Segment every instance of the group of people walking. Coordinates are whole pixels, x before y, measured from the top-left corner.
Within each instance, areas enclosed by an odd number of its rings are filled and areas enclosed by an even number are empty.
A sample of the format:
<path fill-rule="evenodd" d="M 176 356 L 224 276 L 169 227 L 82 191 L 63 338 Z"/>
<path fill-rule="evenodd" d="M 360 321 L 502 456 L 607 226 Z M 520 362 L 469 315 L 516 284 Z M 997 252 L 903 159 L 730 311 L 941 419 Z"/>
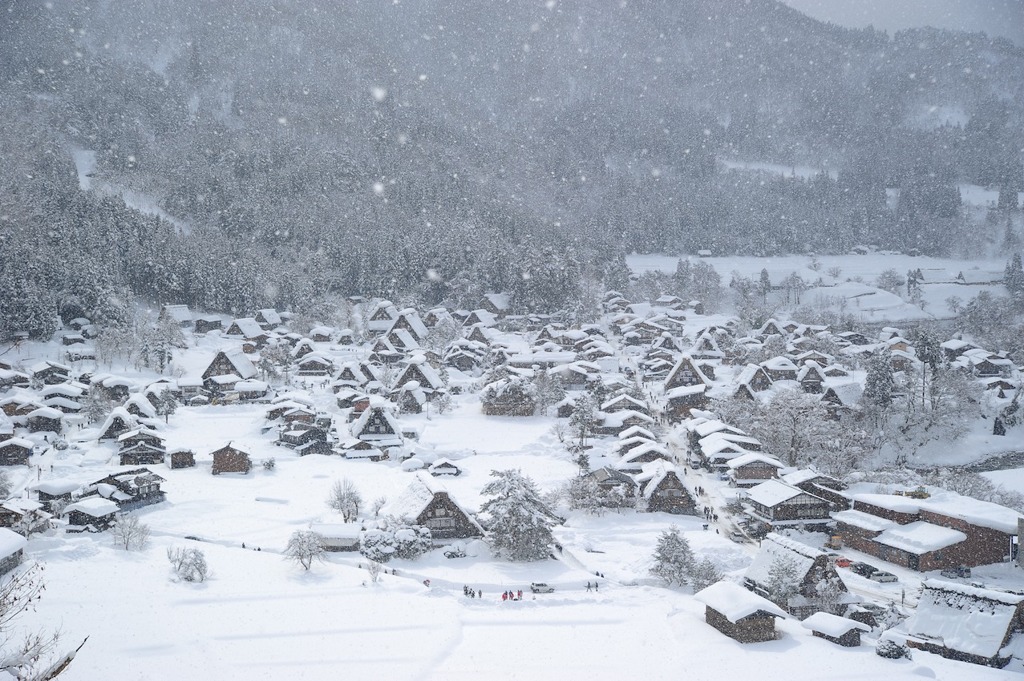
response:
<path fill-rule="evenodd" d="M 515 601 L 517 600 L 521 600 L 523 593 L 521 589 L 517 591 L 507 591 L 503 592 L 502 597 L 502 601 L 506 601 L 511 600 Z"/>
<path fill-rule="evenodd" d="M 470 598 L 482 598 L 482 591 L 470 588 L 468 585 L 464 585 L 464 595 Z"/>

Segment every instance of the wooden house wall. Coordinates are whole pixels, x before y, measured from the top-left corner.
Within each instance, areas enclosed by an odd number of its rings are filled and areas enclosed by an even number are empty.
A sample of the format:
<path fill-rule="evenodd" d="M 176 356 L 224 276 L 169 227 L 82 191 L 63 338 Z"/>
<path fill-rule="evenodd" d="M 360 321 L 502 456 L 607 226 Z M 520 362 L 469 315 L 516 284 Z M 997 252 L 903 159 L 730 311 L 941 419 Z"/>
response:
<path fill-rule="evenodd" d="M 812 635 L 829 641 L 845 647 L 857 647 L 861 645 L 860 636 L 860 630 L 856 629 L 853 629 L 838 637 L 831 636 L 818 631 L 812 631 Z"/>
<path fill-rule="evenodd" d="M 9 444 L 7 445 L 0 445 L 0 466 L 28 465 L 31 452 L 29 449 L 17 444 Z"/>
<path fill-rule="evenodd" d="M 460 539 L 480 536 L 479 530 L 458 505 L 452 501 L 446 492 L 437 492 L 429 503 L 416 519 L 416 523 L 430 528 L 432 535 L 434 539 Z"/>
<path fill-rule="evenodd" d="M 902 525 L 920 520 L 919 513 L 906 513 L 894 511 L 857 500 L 853 505 L 853 509 L 867 513 L 871 515 L 890 520 Z"/>
<path fill-rule="evenodd" d="M 706 606 L 705 618 L 707 623 L 729 637 L 743 643 L 770 641 L 776 638 L 774 617 L 759 612 L 742 619 L 735 623 L 731 622 L 726 617 L 710 606 Z"/>
<path fill-rule="evenodd" d="M 185 452 L 172 452 L 169 456 L 169 465 L 171 469 L 194 467 L 195 463 L 194 453 L 190 451 Z"/>
<path fill-rule="evenodd" d="M 946 567 L 966 566 L 971 567 L 1002 562 L 1005 557 L 1011 556 L 1012 535 L 994 529 L 982 527 L 957 518 L 950 517 L 936 512 L 922 509 L 920 516 L 924 521 L 960 531 L 967 535 L 967 539 L 961 543 L 942 549 L 936 557 L 938 567 L 921 567 L 922 570 L 940 569 Z"/>
<path fill-rule="evenodd" d="M 23 555 L 23 551 L 20 549 L 10 555 L 2 558 L 0 558 L 0 576 L 12 570 L 21 563 Z"/>
<path fill-rule="evenodd" d="M 215 475 L 220 473 L 229 472 L 234 472 L 247 473 L 251 467 L 251 462 L 247 453 L 231 448 L 226 448 L 213 453 L 213 464 L 212 471 Z"/>
<path fill-rule="evenodd" d="M 657 486 L 648 501 L 648 510 L 654 512 L 665 512 L 675 514 L 697 515 L 696 503 L 682 483 L 675 474 L 668 474 Z"/>

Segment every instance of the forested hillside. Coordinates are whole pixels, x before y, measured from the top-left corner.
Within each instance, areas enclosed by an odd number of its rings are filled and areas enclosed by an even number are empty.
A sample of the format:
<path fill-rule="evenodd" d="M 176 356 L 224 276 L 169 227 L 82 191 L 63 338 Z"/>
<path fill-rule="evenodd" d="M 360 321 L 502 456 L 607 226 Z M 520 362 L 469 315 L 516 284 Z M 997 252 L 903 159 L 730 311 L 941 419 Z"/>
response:
<path fill-rule="evenodd" d="M 823 25 L 772 1 L 655 0 L 618 4 L 585 2 L 407 3 L 240 0 L 210 3 L 111 0 L 88 4 L 28 1 L 9 4 L 0 17 L 0 186 L 2 319 L 0 330 L 45 333 L 55 310 L 77 306 L 99 320 L 117 321 L 133 296 L 224 311 L 317 306 L 326 295 L 355 293 L 458 303 L 487 290 L 507 290 L 522 311 L 576 306 L 591 284 L 622 285 L 625 252 L 690 252 L 705 248 L 721 253 L 843 252 L 861 242 L 940 255 L 971 234 L 954 182 L 999 186 L 1002 206 L 1016 205 L 1024 140 L 1024 50 L 983 35 L 924 30 L 893 35 Z M 723 159 L 759 160 L 823 170 L 811 179 L 724 171 Z M 158 204 L 178 225 L 128 209 L 119 198 L 126 190 Z M 886 189 L 901 189 L 898 208 L 886 204 Z M 95 168 L 83 167 L 84 152 L 95 152 Z"/>

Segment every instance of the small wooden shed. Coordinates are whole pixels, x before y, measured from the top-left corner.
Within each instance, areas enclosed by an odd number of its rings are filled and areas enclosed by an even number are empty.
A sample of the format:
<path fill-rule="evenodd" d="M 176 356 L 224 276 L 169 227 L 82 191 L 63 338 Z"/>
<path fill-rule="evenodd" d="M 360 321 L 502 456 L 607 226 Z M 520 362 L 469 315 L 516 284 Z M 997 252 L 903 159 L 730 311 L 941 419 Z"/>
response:
<path fill-rule="evenodd" d="M 212 452 L 213 461 L 212 472 L 215 475 L 227 472 L 248 473 L 252 466 L 249 454 L 239 449 L 232 447 L 230 444 L 222 448 Z"/>
<path fill-rule="evenodd" d="M 695 594 L 694 598 L 706 606 L 705 618 L 707 623 L 724 634 L 742 643 L 770 641 L 776 638 L 775 617 L 785 618 L 785 612 L 772 602 L 732 582 L 720 581 Z"/>
<path fill-rule="evenodd" d="M 824 612 L 817 612 L 807 618 L 802 622 L 802 626 L 810 630 L 815 637 L 819 637 L 845 647 L 856 647 L 860 645 L 860 635 L 862 631 L 867 632 L 871 630 L 869 626 L 857 621 Z"/>

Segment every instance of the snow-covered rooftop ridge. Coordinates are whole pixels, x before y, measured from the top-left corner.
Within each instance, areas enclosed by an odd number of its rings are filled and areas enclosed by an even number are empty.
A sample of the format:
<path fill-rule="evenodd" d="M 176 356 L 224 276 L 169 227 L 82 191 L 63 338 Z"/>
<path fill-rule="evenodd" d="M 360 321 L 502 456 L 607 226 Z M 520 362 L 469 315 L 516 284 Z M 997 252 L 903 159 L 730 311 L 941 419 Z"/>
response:
<path fill-rule="evenodd" d="M 778 459 L 761 453 L 753 452 L 751 453 L 743 454 L 729 460 L 727 464 L 730 469 L 735 469 L 753 463 L 764 463 L 780 469 L 785 466 Z"/>

